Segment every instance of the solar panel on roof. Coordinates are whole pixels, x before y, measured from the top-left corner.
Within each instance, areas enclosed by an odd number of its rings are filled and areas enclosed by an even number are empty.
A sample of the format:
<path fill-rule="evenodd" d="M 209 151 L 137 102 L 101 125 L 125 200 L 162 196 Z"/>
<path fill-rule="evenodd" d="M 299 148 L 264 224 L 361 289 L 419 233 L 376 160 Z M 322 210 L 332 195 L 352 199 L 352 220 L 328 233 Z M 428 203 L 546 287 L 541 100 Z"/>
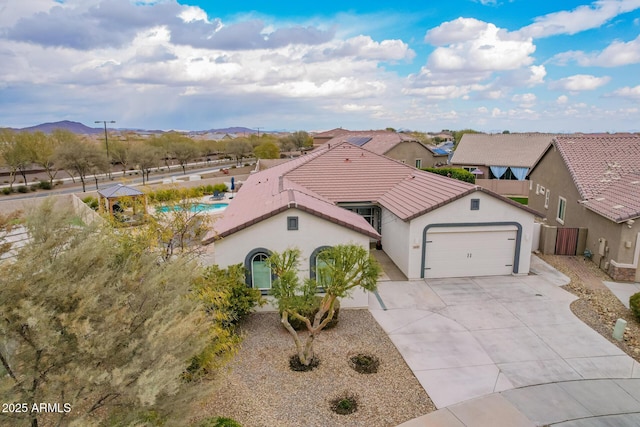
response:
<path fill-rule="evenodd" d="M 371 137 L 349 137 L 345 140 L 350 143 L 356 146 L 361 147 L 372 139 Z"/>
<path fill-rule="evenodd" d="M 445 150 L 440 148 L 437 148 L 433 149 L 433 151 L 435 154 L 445 155 L 449 153 Z"/>

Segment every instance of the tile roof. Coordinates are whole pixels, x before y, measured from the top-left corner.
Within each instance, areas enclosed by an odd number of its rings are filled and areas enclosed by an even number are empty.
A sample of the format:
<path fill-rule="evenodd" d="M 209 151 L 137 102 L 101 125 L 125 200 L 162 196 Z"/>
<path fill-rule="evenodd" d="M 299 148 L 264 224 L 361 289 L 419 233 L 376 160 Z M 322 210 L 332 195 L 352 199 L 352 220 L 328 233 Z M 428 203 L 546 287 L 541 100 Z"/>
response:
<path fill-rule="evenodd" d="M 464 134 L 453 155 L 451 165 L 492 166 L 533 167 L 551 143 L 556 134 L 528 133 L 513 133 L 509 134 Z"/>
<path fill-rule="evenodd" d="M 580 134 L 559 136 L 554 140 L 554 144 L 566 165 L 580 195 L 585 200 L 584 206 L 599 214 L 616 222 L 621 222 L 634 218 L 640 217 L 640 135 L 634 134 Z"/>
<path fill-rule="evenodd" d="M 131 187 L 120 184 L 115 185 L 102 190 L 97 191 L 102 197 L 109 198 L 114 198 L 128 196 L 134 196 L 143 195 L 143 192 Z"/>
<path fill-rule="evenodd" d="M 334 130 L 332 139 L 327 142 L 327 144 L 336 144 L 347 141 L 355 145 L 362 146 L 371 151 L 378 154 L 385 154 L 399 144 L 403 142 L 412 142 L 421 143 L 410 135 L 385 130 L 351 131 L 341 129 L 338 131 Z M 361 138 L 369 138 L 369 140 L 361 144 L 354 142 Z"/>
<path fill-rule="evenodd" d="M 376 203 L 388 209 L 403 220 L 409 220 L 472 192 L 482 191 L 534 214 L 538 213 L 475 185 L 415 169 L 397 161 L 345 142 L 335 145 L 326 145 L 310 153 L 287 162 L 253 174 L 244 182 L 243 186 L 222 216 L 214 225 L 214 230 L 204 239 L 205 243 L 224 237 L 292 207 L 306 211 L 375 238 L 380 238 L 378 234 L 363 217 L 340 207 L 335 204 L 350 202 Z"/>

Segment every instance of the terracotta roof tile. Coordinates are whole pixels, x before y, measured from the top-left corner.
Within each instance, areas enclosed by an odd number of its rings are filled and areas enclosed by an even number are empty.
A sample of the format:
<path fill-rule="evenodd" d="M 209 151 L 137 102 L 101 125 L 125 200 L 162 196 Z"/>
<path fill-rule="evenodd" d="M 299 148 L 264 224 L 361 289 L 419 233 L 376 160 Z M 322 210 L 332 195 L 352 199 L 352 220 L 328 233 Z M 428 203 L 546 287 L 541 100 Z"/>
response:
<path fill-rule="evenodd" d="M 581 197 L 586 201 L 585 206 L 603 216 L 620 223 L 628 219 L 640 217 L 640 188 L 638 184 L 640 172 L 640 135 L 628 134 L 598 134 L 584 135 L 558 136 L 554 142 L 570 173 Z"/>
<path fill-rule="evenodd" d="M 251 175 L 245 182 L 234 200 L 225 211 L 222 218 L 214 224 L 214 231 L 205 238 L 205 242 L 225 236 L 292 207 L 296 207 L 376 238 L 378 234 L 365 219 L 356 214 L 335 205 L 339 203 L 354 202 L 376 203 L 388 209 L 403 220 L 409 220 L 474 191 L 482 191 L 504 200 L 502 197 L 474 185 L 416 169 L 397 161 L 345 142 L 335 145 L 326 145 L 304 156 Z M 505 201 L 535 214 L 538 213 L 509 200 Z"/>

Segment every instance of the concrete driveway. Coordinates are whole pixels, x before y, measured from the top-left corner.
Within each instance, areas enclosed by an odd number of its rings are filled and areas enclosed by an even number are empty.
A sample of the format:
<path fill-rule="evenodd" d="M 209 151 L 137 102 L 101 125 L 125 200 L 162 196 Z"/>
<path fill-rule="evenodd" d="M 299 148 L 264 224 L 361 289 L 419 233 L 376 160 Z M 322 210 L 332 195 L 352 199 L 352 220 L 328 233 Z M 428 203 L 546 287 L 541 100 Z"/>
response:
<path fill-rule="evenodd" d="M 616 379 L 640 377 L 640 365 L 574 316 L 568 307 L 575 297 L 558 286 L 568 283 L 568 279 L 534 256 L 531 265 L 534 275 L 442 279 L 413 282 L 380 281 L 377 295 L 370 296 L 370 311 L 398 349 L 437 407 L 443 408 L 474 398 L 521 387 L 588 379 Z"/>

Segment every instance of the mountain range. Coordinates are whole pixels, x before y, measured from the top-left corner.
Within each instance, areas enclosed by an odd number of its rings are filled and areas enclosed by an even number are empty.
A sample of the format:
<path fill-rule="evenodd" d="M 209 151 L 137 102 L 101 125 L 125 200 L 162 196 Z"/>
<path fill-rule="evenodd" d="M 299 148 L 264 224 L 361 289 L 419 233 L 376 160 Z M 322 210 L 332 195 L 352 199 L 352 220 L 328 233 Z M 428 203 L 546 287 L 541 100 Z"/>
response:
<path fill-rule="evenodd" d="M 22 128 L 13 128 L 13 130 L 18 131 L 35 132 L 40 131 L 47 134 L 51 133 L 54 129 L 64 129 L 76 134 L 82 134 L 87 135 L 98 134 L 104 132 L 104 127 L 89 127 L 81 123 L 72 121 L 65 120 L 51 123 L 45 123 L 34 126 Z M 257 133 L 258 131 L 244 127 L 226 127 L 228 128 L 213 129 L 198 131 L 192 131 L 188 133 L 195 134 L 211 133 L 238 134 L 242 133 L 244 134 Z M 163 133 L 166 131 L 157 130 L 129 129 L 117 128 L 115 130 L 124 131 L 129 131 L 151 133 Z"/>

